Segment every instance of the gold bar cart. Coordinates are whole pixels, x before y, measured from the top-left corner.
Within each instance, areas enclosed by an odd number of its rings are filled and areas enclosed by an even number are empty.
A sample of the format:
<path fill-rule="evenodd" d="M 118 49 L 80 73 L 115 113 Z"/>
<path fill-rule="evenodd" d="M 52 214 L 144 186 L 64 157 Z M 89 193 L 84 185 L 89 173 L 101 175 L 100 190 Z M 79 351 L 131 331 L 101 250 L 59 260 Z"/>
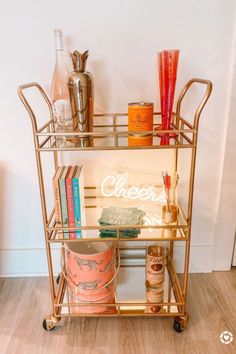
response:
<path fill-rule="evenodd" d="M 95 114 L 94 132 L 90 133 L 55 133 L 51 102 L 42 88 L 38 83 L 32 83 L 21 85 L 18 89 L 19 96 L 29 114 L 32 125 L 37 166 L 42 210 L 48 266 L 52 306 L 52 313 L 43 320 L 43 328 L 51 331 L 62 317 L 75 316 L 99 316 L 103 317 L 116 316 L 141 316 L 174 317 L 174 328 L 177 332 L 181 332 L 188 322 L 188 314 L 186 310 L 190 246 L 192 212 L 195 169 L 199 122 L 200 115 L 212 91 L 212 84 L 209 80 L 197 79 L 192 79 L 184 87 L 177 101 L 176 111 L 173 115 L 172 130 L 159 130 L 158 134 L 175 132 L 176 136 L 168 145 L 161 145 L 155 130 L 141 133 L 153 134 L 153 146 L 128 146 L 127 114 L 114 113 L 110 114 Z M 88 303 L 84 304 L 70 303 L 66 295 L 67 291 L 67 283 L 63 270 L 56 279 L 53 270 L 52 245 L 59 244 L 63 245 L 68 242 L 83 242 L 88 241 L 99 242 L 105 240 L 99 238 L 98 233 L 103 227 L 107 230 L 108 226 L 93 225 L 74 228 L 56 227 L 54 209 L 49 214 L 47 209 L 45 185 L 42 161 L 42 154 L 46 152 L 53 154 L 54 168 L 58 168 L 59 162 L 58 152 L 73 151 L 118 150 L 132 150 L 144 149 L 174 149 L 174 169 L 177 173 L 180 149 L 190 149 L 191 153 L 189 186 L 188 187 L 188 201 L 186 211 L 178 204 L 179 212 L 177 225 L 134 225 L 110 226 L 111 229 L 116 230 L 116 238 L 106 238 L 107 242 L 116 242 L 124 260 L 129 259 L 145 259 L 145 255 L 127 255 L 124 251 L 137 250 L 141 252 L 147 248 L 143 244 L 149 241 L 163 241 L 168 242 L 168 250 L 166 271 L 167 284 L 164 301 L 158 305 L 163 309 L 157 313 L 146 313 L 147 306 L 153 306 L 158 304 L 143 301 L 117 301 L 113 304 L 102 304 L 110 308 L 116 308 L 116 313 L 75 313 L 70 310 L 74 307 L 91 307 L 102 306 L 97 303 Z M 196 110 L 192 124 L 181 116 L 181 105 L 184 97 L 193 84 L 206 85 L 206 92 Z M 39 127 L 35 114 L 25 95 L 26 89 L 37 89 L 42 96 L 48 106 L 50 117 L 46 123 Z M 56 140 L 61 134 L 67 138 L 86 135 L 90 135 L 93 140 L 93 146 L 87 147 L 57 147 Z M 174 242 L 183 241 L 185 246 L 184 269 L 181 285 L 176 271 L 173 257 L 174 251 Z M 96 234 L 92 237 L 85 237 L 74 240 L 63 239 L 62 231 L 78 229 L 92 231 Z M 120 235 L 120 230 L 133 227 L 140 228 L 141 234 L 136 238 L 123 239 Z M 91 195 L 97 187 L 91 186 L 85 186 L 85 200 L 90 201 L 93 197 L 95 206 L 88 203 L 87 208 L 96 207 L 96 197 Z M 176 231 L 163 239 L 161 231 L 166 228 L 174 228 Z M 121 267 L 134 267 L 145 266 L 144 262 L 140 265 L 121 264 Z M 151 228 L 154 232 L 151 236 L 145 236 L 144 231 Z M 100 144 L 103 138 L 109 139 L 109 144 Z M 96 124 L 96 119 L 103 120 L 107 122 L 103 124 Z M 155 113 L 156 119 L 160 118 L 160 113 Z M 62 258 L 64 254 L 62 246 Z"/>

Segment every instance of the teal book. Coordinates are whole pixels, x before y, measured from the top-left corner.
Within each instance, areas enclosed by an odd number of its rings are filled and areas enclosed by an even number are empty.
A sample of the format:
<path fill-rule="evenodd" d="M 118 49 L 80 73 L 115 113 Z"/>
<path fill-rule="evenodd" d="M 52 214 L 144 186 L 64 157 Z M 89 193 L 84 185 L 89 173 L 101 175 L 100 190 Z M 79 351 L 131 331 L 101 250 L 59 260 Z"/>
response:
<path fill-rule="evenodd" d="M 83 171 L 82 166 L 78 166 L 72 179 L 73 196 L 74 210 L 75 225 L 76 227 L 80 227 L 84 225 L 85 223 L 85 215 L 84 208 L 85 210 L 84 203 L 84 194 L 83 175 Z M 84 233 L 82 230 L 76 230 L 76 238 L 82 238 Z"/>
<path fill-rule="evenodd" d="M 59 179 L 60 198 L 61 204 L 62 227 L 67 227 L 69 226 L 68 221 L 68 212 L 67 205 L 66 186 L 66 177 L 68 173 L 70 170 L 70 166 L 66 167 L 65 167 L 62 174 Z M 69 233 L 68 231 L 64 231 L 64 237 L 65 239 L 69 239 Z"/>

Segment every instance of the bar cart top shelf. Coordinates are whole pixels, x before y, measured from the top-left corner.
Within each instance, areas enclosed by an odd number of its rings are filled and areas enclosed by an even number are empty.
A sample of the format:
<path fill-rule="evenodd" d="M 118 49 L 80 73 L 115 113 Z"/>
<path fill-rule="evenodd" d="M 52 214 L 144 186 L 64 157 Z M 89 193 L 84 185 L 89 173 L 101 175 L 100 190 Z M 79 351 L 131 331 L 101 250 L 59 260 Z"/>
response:
<path fill-rule="evenodd" d="M 127 113 L 116 113 L 94 114 L 93 132 L 87 133 L 65 132 L 61 133 L 55 132 L 53 118 L 53 114 L 51 102 L 42 88 L 38 83 L 30 83 L 25 85 L 21 85 L 18 89 L 18 93 L 21 99 L 30 115 L 34 133 L 36 138 L 35 142 L 37 151 L 50 151 L 105 150 L 126 150 L 149 149 L 159 149 L 192 148 L 196 147 L 199 121 L 200 114 L 208 99 L 211 93 L 212 88 L 212 84 L 209 80 L 195 79 L 191 79 L 185 86 L 178 99 L 176 107 L 176 111 L 173 115 L 171 130 L 158 130 L 158 136 L 155 129 L 161 121 L 161 113 L 154 113 L 154 125 L 152 131 L 133 132 L 128 130 L 127 117 Z M 181 106 L 184 96 L 192 85 L 198 83 L 206 85 L 206 90 L 202 99 L 195 112 L 193 124 L 181 117 Z M 50 115 L 50 119 L 42 126 L 38 128 L 38 123 L 34 113 L 30 105 L 23 92 L 24 90 L 30 88 L 37 88 L 48 105 Z M 67 139 L 79 137 L 90 136 L 92 141 L 91 147 L 70 146 L 62 147 L 57 145 L 57 140 L 61 135 Z M 128 134 L 146 134 L 152 136 L 152 144 L 145 146 L 128 146 Z M 162 134 L 166 137 L 165 141 L 159 136 Z M 169 136 L 174 133 L 175 138 Z"/>

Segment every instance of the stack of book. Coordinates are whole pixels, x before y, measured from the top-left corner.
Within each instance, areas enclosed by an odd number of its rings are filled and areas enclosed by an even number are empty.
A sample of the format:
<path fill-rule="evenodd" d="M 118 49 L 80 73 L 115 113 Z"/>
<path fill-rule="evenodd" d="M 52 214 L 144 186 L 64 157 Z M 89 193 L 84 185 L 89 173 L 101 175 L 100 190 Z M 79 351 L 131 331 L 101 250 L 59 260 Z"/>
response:
<path fill-rule="evenodd" d="M 85 216 L 84 193 L 83 166 L 62 166 L 58 167 L 53 178 L 53 188 L 55 208 L 55 219 L 57 227 L 80 227 L 85 224 Z M 61 238 L 70 239 L 74 239 L 83 237 L 83 230 L 73 230 L 69 231 L 58 232 L 57 237 Z"/>

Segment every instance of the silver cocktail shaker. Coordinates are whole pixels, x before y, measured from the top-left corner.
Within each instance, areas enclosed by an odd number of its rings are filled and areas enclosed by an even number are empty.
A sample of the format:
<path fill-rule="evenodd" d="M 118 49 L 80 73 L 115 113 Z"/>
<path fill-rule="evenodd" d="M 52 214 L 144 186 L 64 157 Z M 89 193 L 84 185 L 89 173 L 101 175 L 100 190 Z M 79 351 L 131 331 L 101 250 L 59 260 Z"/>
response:
<path fill-rule="evenodd" d="M 67 83 L 68 85 L 70 100 L 73 122 L 73 127 L 74 131 L 79 132 L 92 132 L 93 126 L 93 81 L 92 76 L 89 72 L 85 71 L 87 56 L 88 58 L 88 51 L 81 53 L 75 51 L 71 54 L 74 70 L 69 74 Z M 73 139 L 76 146 L 87 147 L 92 145 L 92 136 L 76 136 L 76 139 Z"/>

